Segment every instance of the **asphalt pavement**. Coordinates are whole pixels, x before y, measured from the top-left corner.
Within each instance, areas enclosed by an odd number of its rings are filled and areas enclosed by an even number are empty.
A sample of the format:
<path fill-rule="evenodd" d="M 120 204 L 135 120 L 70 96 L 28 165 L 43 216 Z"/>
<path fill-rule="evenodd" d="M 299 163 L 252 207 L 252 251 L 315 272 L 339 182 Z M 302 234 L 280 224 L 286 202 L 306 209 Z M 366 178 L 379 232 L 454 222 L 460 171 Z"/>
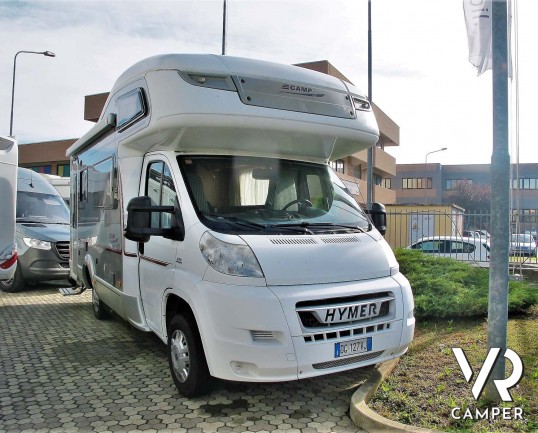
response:
<path fill-rule="evenodd" d="M 55 285 L 29 287 L 25 292 L 13 294 L 0 292 L 0 432 L 111 432 L 115 431 L 176 432 L 300 432 L 304 433 L 361 432 L 349 418 L 350 398 L 359 385 L 364 382 L 372 370 L 362 369 L 294 382 L 263 384 L 238 383 L 215 380 L 210 393 L 204 397 L 189 400 L 178 395 L 169 373 L 165 346 L 155 335 L 138 331 L 119 318 L 99 322 L 93 317 L 90 291 L 78 296 L 62 297 Z"/>

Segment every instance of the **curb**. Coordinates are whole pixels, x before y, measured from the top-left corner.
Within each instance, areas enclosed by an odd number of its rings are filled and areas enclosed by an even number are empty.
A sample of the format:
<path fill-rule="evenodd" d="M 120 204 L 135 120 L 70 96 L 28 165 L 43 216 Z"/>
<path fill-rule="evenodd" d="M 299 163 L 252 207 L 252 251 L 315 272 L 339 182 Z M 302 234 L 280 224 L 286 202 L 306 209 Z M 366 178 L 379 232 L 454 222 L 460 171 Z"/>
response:
<path fill-rule="evenodd" d="M 357 390 L 351 397 L 350 408 L 350 416 L 354 424 L 358 427 L 370 433 L 433 433 L 438 432 L 435 430 L 402 424 L 385 418 L 372 411 L 367 405 L 368 401 L 372 398 L 381 383 L 397 366 L 399 359 L 395 359 L 383 363 L 377 366 L 369 377 Z"/>

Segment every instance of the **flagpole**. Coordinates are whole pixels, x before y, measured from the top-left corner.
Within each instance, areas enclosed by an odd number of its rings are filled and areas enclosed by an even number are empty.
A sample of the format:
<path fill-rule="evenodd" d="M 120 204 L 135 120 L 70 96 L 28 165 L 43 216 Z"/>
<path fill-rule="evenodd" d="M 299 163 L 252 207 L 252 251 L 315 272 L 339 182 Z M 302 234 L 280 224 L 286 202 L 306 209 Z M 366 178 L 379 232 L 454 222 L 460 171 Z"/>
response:
<path fill-rule="evenodd" d="M 505 379 L 505 360 L 504 355 L 507 345 L 509 246 L 509 203 L 510 167 L 508 121 L 508 34 L 507 29 L 508 17 L 506 0 L 494 0 L 492 4 L 492 79 L 493 111 L 493 147 L 491 161 L 492 200 L 491 205 L 491 234 L 492 244 L 490 262 L 488 312 L 488 349 L 500 347 L 501 351 L 488 379 L 485 390 L 485 398 L 490 401 L 500 401 L 501 399 L 493 381 Z"/>
<path fill-rule="evenodd" d="M 222 55 L 226 55 L 226 21 L 227 7 L 226 0 L 224 0 L 223 7 L 223 18 L 222 45 Z"/>
<path fill-rule="evenodd" d="M 368 97 L 371 105 L 372 103 L 372 37 L 371 14 L 371 0 L 368 0 Z M 367 209 L 372 209 L 373 191 L 373 145 L 367 149 Z"/>

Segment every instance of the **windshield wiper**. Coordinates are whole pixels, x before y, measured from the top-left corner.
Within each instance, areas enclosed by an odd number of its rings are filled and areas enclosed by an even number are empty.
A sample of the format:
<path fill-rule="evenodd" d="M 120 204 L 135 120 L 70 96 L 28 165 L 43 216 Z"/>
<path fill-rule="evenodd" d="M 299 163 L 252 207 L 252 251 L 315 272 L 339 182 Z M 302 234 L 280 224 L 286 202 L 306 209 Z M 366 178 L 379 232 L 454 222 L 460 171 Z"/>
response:
<path fill-rule="evenodd" d="M 357 225 L 351 225 L 332 223 L 326 222 L 328 223 L 320 223 L 322 222 L 315 223 L 311 223 L 304 221 L 300 223 L 288 224 L 279 224 L 274 227 L 285 228 L 299 227 L 307 229 L 310 227 L 315 228 L 320 228 L 327 227 L 333 229 L 343 229 L 357 231 L 364 233 L 371 230 L 371 224 L 369 223 L 367 229 L 361 227 Z M 311 230 L 309 230 L 312 234 Z"/>
<path fill-rule="evenodd" d="M 292 223 L 276 224 L 272 224 L 267 226 L 268 229 L 277 230 L 281 229 L 303 234 L 314 234 L 308 227 L 310 224 L 306 222 L 302 222 L 300 223 Z"/>
<path fill-rule="evenodd" d="M 37 217 L 28 218 L 24 217 L 18 217 L 17 219 L 16 217 L 16 222 L 25 223 L 43 223 L 43 221 Z"/>
<path fill-rule="evenodd" d="M 235 224 L 236 226 L 240 226 L 247 227 L 252 229 L 256 229 L 259 231 L 264 230 L 268 227 L 261 224 L 231 216 L 225 216 L 214 214 L 205 214 L 205 216 L 213 217 L 218 221 L 225 222 L 229 224 Z"/>
<path fill-rule="evenodd" d="M 26 223 L 47 224 L 58 224 L 67 225 L 71 224 L 67 221 L 63 220 L 48 220 L 47 217 L 33 217 L 29 218 L 25 217 L 18 217 L 17 219 L 16 217 L 16 222 L 21 223 Z"/>

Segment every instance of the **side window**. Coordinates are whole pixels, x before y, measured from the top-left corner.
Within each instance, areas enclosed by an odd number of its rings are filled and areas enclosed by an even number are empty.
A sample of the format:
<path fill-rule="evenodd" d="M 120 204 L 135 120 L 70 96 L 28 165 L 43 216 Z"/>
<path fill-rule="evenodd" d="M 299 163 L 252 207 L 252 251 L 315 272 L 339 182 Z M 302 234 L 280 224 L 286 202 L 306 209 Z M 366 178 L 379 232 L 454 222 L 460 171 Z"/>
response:
<path fill-rule="evenodd" d="M 424 252 L 431 253 L 439 253 L 441 249 L 440 246 L 440 242 L 438 241 L 426 241 L 416 244 L 414 249 L 418 249 Z"/>
<path fill-rule="evenodd" d="M 177 195 L 172 176 L 171 172 L 167 164 L 164 163 L 162 188 L 161 193 L 161 206 L 173 206 Z M 172 228 L 172 215 L 168 213 L 162 213 L 161 216 L 160 227 L 165 228 Z"/>
<path fill-rule="evenodd" d="M 469 243 L 463 243 L 463 252 L 466 253 L 473 253 L 475 250 L 475 246 Z"/>
<path fill-rule="evenodd" d="M 117 109 L 117 127 L 120 132 L 128 127 L 140 119 L 144 117 L 147 111 L 143 89 L 139 88 L 131 91 L 119 97 L 116 103 Z"/>
<path fill-rule="evenodd" d="M 91 191 L 93 207 L 108 209 L 113 209 L 117 204 L 117 194 L 115 178 L 116 178 L 116 169 L 113 157 L 110 157 L 94 165 L 90 175 L 91 175 L 89 181 L 92 186 L 92 191 Z"/>
<path fill-rule="evenodd" d="M 147 168 L 145 194 L 151 198 L 152 205 L 163 206 L 170 206 L 174 204 L 177 195 L 171 172 L 167 164 L 161 161 L 156 161 L 149 164 Z M 171 228 L 171 214 L 165 213 L 160 214 L 156 213 L 152 213 L 152 217 L 151 225 L 155 228 Z"/>
<path fill-rule="evenodd" d="M 78 191 L 79 191 L 79 206 L 84 205 L 88 200 L 88 170 L 86 167 L 80 174 L 80 178 L 79 176 L 80 183 Z"/>
<path fill-rule="evenodd" d="M 474 245 L 470 244 L 466 242 L 458 241 L 452 241 L 451 244 L 450 252 L 453 253 L 470 253 L 474 252 L 475 248 Z"/>

